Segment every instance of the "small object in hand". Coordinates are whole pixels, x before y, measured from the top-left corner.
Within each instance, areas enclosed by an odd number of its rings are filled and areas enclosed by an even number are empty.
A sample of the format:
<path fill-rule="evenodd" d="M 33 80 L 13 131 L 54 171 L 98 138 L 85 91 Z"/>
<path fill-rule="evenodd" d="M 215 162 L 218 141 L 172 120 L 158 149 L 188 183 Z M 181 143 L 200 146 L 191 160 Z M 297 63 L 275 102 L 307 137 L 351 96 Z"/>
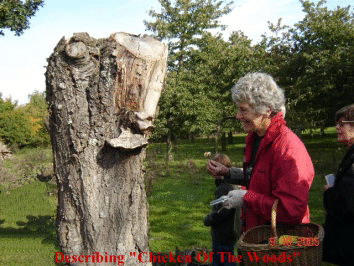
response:
<path fill-rule="evenodd" d="M 204 155 L 204 157 L 209 158 L 211 157 L 211 152 L 205 152 Z"/>
<path fill-rule="evenodd" d="M 223 196 L 210 202 L 210 205 L 214 205 L 225 202 L 228 198 L 228 196 L 226 195 L 224 196 Z"/>
<path fill-rule="evenodd" d="M 330 175 L 326 175 L 325 177 L 327 184 L 328 187 L 332 187 L 334 184 L 335 178 L 334 174 L 328 174 Z"/>

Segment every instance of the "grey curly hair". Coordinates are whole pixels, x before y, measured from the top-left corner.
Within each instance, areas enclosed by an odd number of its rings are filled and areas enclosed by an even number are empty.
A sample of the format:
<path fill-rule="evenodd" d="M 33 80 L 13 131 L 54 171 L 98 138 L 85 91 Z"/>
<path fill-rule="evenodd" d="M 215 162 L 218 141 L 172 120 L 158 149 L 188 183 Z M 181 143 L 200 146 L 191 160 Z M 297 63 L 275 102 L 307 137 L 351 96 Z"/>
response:
<path fill-rule="evenodd" d="M 271 107 L 273 116 L 279 112 L 282 112 L 284 118 L 286 113 L 285 102 L 285 98 L 283 90 L 279 87 L 271 76 L 267 74 L 263 73 L 249 73 L 238 81 L 231 90 L 232 100 L 236 103 L 248 101 L 255 111 L 255 112 L 259 114 L 263 114 L 267 112 L 269 107 Z"/>

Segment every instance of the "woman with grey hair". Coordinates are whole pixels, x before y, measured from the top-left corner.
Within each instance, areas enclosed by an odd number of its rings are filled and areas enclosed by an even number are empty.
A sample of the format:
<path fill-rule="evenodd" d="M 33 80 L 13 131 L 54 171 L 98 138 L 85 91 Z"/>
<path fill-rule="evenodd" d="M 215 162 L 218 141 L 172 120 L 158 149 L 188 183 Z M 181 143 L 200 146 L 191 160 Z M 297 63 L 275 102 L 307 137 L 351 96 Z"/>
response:
<path fill-rule="evenodd" d="M 210 159 L 206 169 L 212 176 L 225 176 L 232 184 L 243 185 L 245 189 L 231 191 L 228 195 L 228 199 L 223 203 L 226 208 L 244 207 L 243 222 L 243 230 L 247 230 L 253 227 L 269 223 L 271 219 L 271 209 L 275 200 L 279 199 L 277 214 L 277 222 L 297 224 L 310 222 L 310 214 L 308 204 L 308 195 L 314 176 L 314 168 L 310 157 L 302 141 L 287 127 L 284 119 L 285 113 L 285 99 L 283 91 L 277 85 L 271 76 L 263 73 L 250 73 L 240 79 L 232 89 L 232 98 L 238 107 L 237 116 L 247 134 L 243 171 L 233 168 L 228 168 Z"/>

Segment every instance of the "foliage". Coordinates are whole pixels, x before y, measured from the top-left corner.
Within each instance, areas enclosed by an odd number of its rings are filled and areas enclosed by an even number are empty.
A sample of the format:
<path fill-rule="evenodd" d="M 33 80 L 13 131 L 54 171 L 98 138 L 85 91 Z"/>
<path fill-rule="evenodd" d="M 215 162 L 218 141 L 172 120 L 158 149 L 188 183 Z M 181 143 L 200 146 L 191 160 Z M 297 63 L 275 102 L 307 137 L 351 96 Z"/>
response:
<path fill-rule="evenodd" d="M 203 134 L 209 135 L 215 133 L 217 122 L 223 117 L 235 114 L 235 109 L 231 99 L 230 90 L 236 80 L 248 72 L 264 70 L 268 63 L 265 45 L 257 45 L 252 47 L 251 42 L 241 31 L 233 32 L 228 41 L 224 40 L 221 32 L 214 35 L 210 33 L 210 29 L 224 30 L 225 26 L 219 24 L 218 18 L 229 13 L 233 2 L 226 4 L 222 1 L 191 0 L 177 1 L 161 0 L 162 9 L 160 13 L 151 10 L 149 14 L 156 19 L 153 23 L 145 21 L 146 29 L 152 31 L 160 40 L 167 40 L 169 46 L 168 73 L 165 89 L 159 102 L 159 114 L 156 122 L 156 131 L 153 137 L 160 139 L 165 136 L 181 138 L 197 136 Z M 226 123 L 223 127 L 230 131 L 235 129 L 240 131 L 240 125 L 236 123 Z"/>
<path fill-rule="evenodd" d="M 202 134 L 211 134 L 215 132 L 217 121 L 221 118 L 235 113 L 234 106 L 231 101 L 230 90 L 237 78 L 249 71 L 260 68 L 258 61 L 261 56 L 259 47 L 251 48 L 251 41 L 241 32 L 234 32 L 228 41 L 225 41 L 220 33 L 213 35 L 208 31 L 212 29 L 223 29 L 225 26 L 219 24 L 218 19 L 231 11 L 232 2 L 224 5 L 223 1 L 176 1 L 173 7 L 171 1 L 159 1 L 163 7 L 161 13 L 150 11 L 150 16 L 157 18 L 155 22 L 145 22 L 147 29 L 153 31 L 156 37 L 168 41 L 170 50 L 169 57 L 169 70 L 165 90 L 161 96 L 159 104 L 159 115 L 155 123 L 157 126 L 155 136 L 161 137 L 171 133 L 176 136 L 184 138 L 189 136 L 193 137 Z M 229 130 L 234 129 L 235 124 L 229 126 Z"/>
<path fill-rule="evenodd" d="M 317 128 L 332 125 L 335 111 L 344 106 L 352 103 L 354 99 L 354 93 L 352 86 L 354 79 L 354 74 L 352 70 L 354 66 L 354 59 L 353 55 L 354 49 L 354 20 L 349 7 L 330 10 L 324 7 L 325 1 L 319 1 L 317 5 L 305 0 L 301 0 L 303 9 L 306 14 L 303 20 L 295 24 L 293 28 L 285 26 L 271 24 L 274 35 L 267 39 L 272 64 L 271 71 L 278 79 L 280 84 L 284 87 L 287 95 L 290 118 L 298 123 L 302 122 L 305 127 Z"/>
<path fill-rule="evenodd" d="M 49 125 L 48 108 L 47 106 L 45 92 L 34 91 L 33 93 L 29 95 L 29 103 L 25 106 L 26 112 L 30 115 L 33 125 L 35 132 L 35 137 L 34 141 L 36 146 L 40 146 L 47 147 L 50 145 L 50 136 L 48 130 Z"/>
<path fill-rule="evenodd" d="M 30 102 L 26 105 L 18 107 L 16 102 L 12 102 L 11 98 L 6 99 L 2 99 L 0 94 L 0 138 L 8 145 L 14 149 L 28 147 L 36 147 L 40 146 L 47 147 L 50 143 L 50 138 L 45 124 L 48 115 L 44 93 L 40 93 L 36 91 L 31 95 L 29 96 Z"/>
<path fill-rule="evenodd" d="M 219 23 L 218 19 L 231 11 L 232 2 L 225 4 L 224 1 L 208 0 L 159 0 L 162 7 L 160 14 L 151 9 L 149 15 L 156 20 L 152 22 L 144 21 L 147 29 L 153 32 L 155 36 L 161 40 L 167 40 L 169 49 L 168 66 L 168 71 L 165 89 L 161 96 L 159 103 L 159 111 L 157 119 L 155 123 L 157 126 L 157 136 L 164 137 L 167 141 L 168 145 L 167 164 L 171 157 L 172 139 L 176 140 L 177 137 L 183 137 L 196 135 L 204 131 L 204 126 L 208 124 L 208 120 L 213 111 L 211 99 L 206 96 L 203 92 L 197 89 L 196 77 L 190 70 L 196 63 L 193 59 L 192 54 L 199 50 L 200 38 L 211 29 L 225 28 Z"/>
<path fill-rule="evenodd" d="M 209 115 L 208 120 L 204 122 L 203 133 L 209 134 L 215 132 L 217 121 L 226 116 L 231 116 L 236 114 L 235 106 L 232 101 L 230 91 L 232 87 L 238 79 L 247 73 L 253 71 L 257 71 L 262 68 L 261 59 L 266 50 L 257 46 L 252 47 L 251 42 L 243 32 L 239 31 L 231 34 L 228 41 L 224 41 L 222 34 L 213 37 L 210 33 L 206 33 L 199 41 L 199 50 L 194 51 L 192 58 L 194 63 L 190 70 L 195 87 L 194 91 L 203 94 L 209 101 L 206 114 L 203 116 Z M 232 121 L 227 128 L 230 130 L 235 129 L 240 130 L 240 125 Z"/>
<path fill-rule="evenodd" d="M 9 108 L 11 100 L 9 99 L 5 101 L 1 99 L 0 102 L 0 106 L 4 104 L 4 107 L 0 107 L 0 124 L 0 136 L 3 141 L 7 144 L 14 148 L 18 147 L 21 148 L 31 144 L 33 139 L 35 135 L 30 117 L 23 107 L 16 107 L 16 109 L 14 104 Z"/>
<path fill-rule="evenodd" d="M 230 90 L 237 80 L 237 79 L 251 71 L 261 71 L 264 67 L 264 59 L 265 49 L 261 46 L 251 46 L 251 41 L 241 32 L 233 32 L 228 41 L 224 40 L 221 34 L 213 36 L 211 33 L 207 32 L 198 39 L 198 49 L 191 50 L 189 54 L 190 59 L 187 67 L 178 73 L 171 71 L 168 77 L 165 91 L 162 95 L 159 103 L 160 111 L 157 123 L 161 128 L 161 122 L 165 128 L 173 128 L 175 134 L 179 134 L 179 136 L 187 135 L 197 136 L 201 134 L 215 134 L 217 122 L 223 117 L 236 114 L 235 106 L 231 98 Z M 240 124 L 233 121 L 222 126 L 229 131 L 241 131 Z M 178 82 L 174 81 L 178 78 Z"/>
<path fill-rule="evenodd" d="M 31 183 L 37 180 L 37 174 L 43 174 L 47 175 L 53 172 L 53 163 L 52 153 L 51 149 L 46 149 L 38 148 L 36 149 L 23 149 L 17 152 L 13 157 L 0 162 L 0 186 L 6 189 L 11 189 L 19 187 L 25 184 Z"/>
<path fill-rule="evenodd" d="M 161 13 L 151 10 L 149 11 L 149 15 L 157 20 L 153 22 L 143 21 L 147 28 L 147 29 L 153 32 L 155 36 L 161 40 L 167 40 L 169 47 L 169 58 L 168 62 L 169 70 L 174 70 L 178 72 L 184 68 L 184 64 L 188 64 L 189 54 L 193 49 L 193 45 L 198 45 L 198 37 L 203 35 L 208 30 L 212 29 L 225 28 L 225 26 L 220 24 L 218 20 L 223 15 L 228 14 L 231 10 L 232 1 L 224 6 L 224 1 L 214 0 L 178 0 L 174 1 L 174 6 L 172 0 L 159 0 L 162 7 Z"/>
<path fill-rule="evenodd" d="M 157 130 L 160 129 L 161 135 L 165 132 L 165 136 L 171 130 L 175 136 L 184 138 L 190 135 L 197 135 L 210 123 L 213 107 L 211 100 L 201 91 L 197 91 L 197 84 L 192 84 L 192 81 L 187 78 L 191 76 L 188 72 L 184 71 L 178 75 L 179 82 L 177 84 L 172 80 L 178 77 L 176 72 L 170 72 L 167 80 L 165 90 L 161 96 L 159 103 L 159 110 L 156 124 L 158 125 Z"/>
<path fill-rule="evenodd" d="M 34 16 L 38 9 L 44 5 L 44 0 L 28 0 L 24 3 L 19 0 L 0 0 L 0 35 L 4 36 L 4 33 L 2 29 L 9 29 L 10 31 L 14 31 L 16 36 L 19 36 L 25 32 L 23 31 L 29 28 L 29 19 Z"/>

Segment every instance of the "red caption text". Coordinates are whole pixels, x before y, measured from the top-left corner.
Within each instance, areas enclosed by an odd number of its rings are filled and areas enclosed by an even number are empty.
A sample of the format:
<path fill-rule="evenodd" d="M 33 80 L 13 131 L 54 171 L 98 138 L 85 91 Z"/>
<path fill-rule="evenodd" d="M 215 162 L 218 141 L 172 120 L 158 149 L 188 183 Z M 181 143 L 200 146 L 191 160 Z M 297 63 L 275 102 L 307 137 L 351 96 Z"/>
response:
<path fill-rule="evenodd" d="M 78 263 L 86 263 L 90 262 L 95 263 L 115 263 L 118 265 L 124 265 L 124 255 L 108 255 L 107 252 L 103 255 L 98 252 L 94 252 L 90 255 L 65 255 L 59 252 L 55 252 L 55 262 Z M 140 263 L 150 263 L 148 262 L 157 263 L 191 263 L 192 259 L 191 255 L 174 255 L 170 253 L 166 254 L 161 254 L 159 251 L 157 255 L 150 252 L 142 252 L 140 253 L 130 252 L 129 257 L 137 259 Z M 249 260 L 252 262 L 258 262 L 287 263 L 291 262 L 293 257 L 298 257 L 300 252 L 295 252 L 291 255 L 287 255 L 283 252 L 277 255 L 263 255 L 262 252 L 246 252 Z M 237 262 L 239 263 L 243 261 L 242 255 L 235 256 L 228 252 L 218 252 L 217 254 L 220 258 L 220 262 Z M 212 262 L 213 258 L 214 252 L 207 253 L 203 252 L 199 252 L 196 256 L 197 261 L 201 263 Z"/>

